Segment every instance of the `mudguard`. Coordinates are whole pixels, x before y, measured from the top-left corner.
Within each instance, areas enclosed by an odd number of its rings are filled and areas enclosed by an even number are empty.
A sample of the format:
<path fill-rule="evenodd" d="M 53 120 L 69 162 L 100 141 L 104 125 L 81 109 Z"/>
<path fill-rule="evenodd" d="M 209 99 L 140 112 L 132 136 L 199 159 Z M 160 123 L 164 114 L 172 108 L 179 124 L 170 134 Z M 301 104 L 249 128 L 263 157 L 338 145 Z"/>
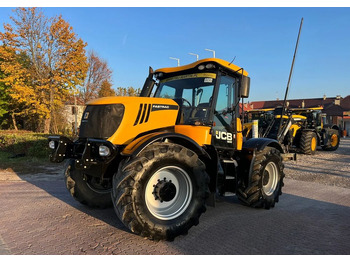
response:
<path fill-rule="evenodd" d="M 243 149 L 249 149 L 253 150 L 255 149 L 259 151 L 264 149 L 267 146 L 273 147 L 277 149 L 282 153 L 280 154 L 284 153 L 284 151 L 282 147 L 278 141 L 273 139 L 265 138 L 253 138 L 248 140 L 243 143 Z"/>
<path fill-rule="evenodd" d="M 282 147 L 278 142 L 277 140 L 266 138 L 253 138 L 248 140 L 243 143 L 242 151 L 240 153 L 240 159 L 239 164 L 240 174 L 250 181 L 256 154 L 257 151 L 259 151 L 263 150 L 267 146 L 275 148 L 281 152 L 281 155 L 283 155 L 284 151 Z M 244 179 L 243 177 L 240 179 Z"/>
<path fill-rule="evenodd" d="M 145 135 L 136 139 L 127 146 L 124 149 L 121 154 L 125 156 L 136 156 L 147 147 L 152 144 L 156 142 L 165 142 L 167 139 L 174 143 L 179 144 L 188 148 L 195 152 L 198 156 L 204 155 L 210 159 L 210 157 L 206 151 L 192 139 L 184 135 L 176 133 L 161 132 L 158 132 Z"/>

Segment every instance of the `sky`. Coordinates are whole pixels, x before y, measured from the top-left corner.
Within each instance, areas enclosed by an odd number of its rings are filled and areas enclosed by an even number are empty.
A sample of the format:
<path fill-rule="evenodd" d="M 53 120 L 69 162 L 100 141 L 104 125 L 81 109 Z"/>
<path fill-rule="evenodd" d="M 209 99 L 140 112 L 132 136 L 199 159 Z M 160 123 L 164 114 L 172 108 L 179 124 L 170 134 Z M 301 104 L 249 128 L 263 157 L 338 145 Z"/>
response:
<path fill-rule="evenodd" d="M 247 70 L 251 79 L 250 97 L 244 101 L 254 101 L 283 99 L 291 66 L 301 18 L 304 20 L 288 99 L 330 97 L 350 95 L 350 7 L 344 7 L 187 7 L 42 7 L 44 14 L 49 17 L 60 15 L 72 25 L 74 32 L 88 44 L 87 50 L 93 50 L 106 61 L 113 72 L 113 87 L 127 87 L 142 88 L 144 81 L 148 74 L 148 67 L 159 68 L 177 66 L 177 62 L 168 57 L 179 58 L 181 66 L 196 61 L 196 57 L 188 53 L 198 54 L 200 59 L 212 57 L 213 53 L 204 49 L 214 49 L 216 57 L 229 61 L 235 59 L 233 63 Z M 3 31 L 3 23 L 10 23 L 13 7 L 0 7 L 0 31 Z"/>

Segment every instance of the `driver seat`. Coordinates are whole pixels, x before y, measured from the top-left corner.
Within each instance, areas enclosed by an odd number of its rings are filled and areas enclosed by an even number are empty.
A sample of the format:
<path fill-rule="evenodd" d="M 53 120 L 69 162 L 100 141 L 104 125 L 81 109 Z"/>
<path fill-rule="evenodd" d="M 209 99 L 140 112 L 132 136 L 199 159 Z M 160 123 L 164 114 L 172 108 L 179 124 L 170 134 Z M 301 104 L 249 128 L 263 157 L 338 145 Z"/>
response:
<path fill-rule="evenodd" d="M 207 116 L 209 112 L 209 109 L 210 103 L 200 103 L 202 104 L 198 104 L 198 106 L 193 110 L 192 115 L 193 118 L 205 119 Z"/>

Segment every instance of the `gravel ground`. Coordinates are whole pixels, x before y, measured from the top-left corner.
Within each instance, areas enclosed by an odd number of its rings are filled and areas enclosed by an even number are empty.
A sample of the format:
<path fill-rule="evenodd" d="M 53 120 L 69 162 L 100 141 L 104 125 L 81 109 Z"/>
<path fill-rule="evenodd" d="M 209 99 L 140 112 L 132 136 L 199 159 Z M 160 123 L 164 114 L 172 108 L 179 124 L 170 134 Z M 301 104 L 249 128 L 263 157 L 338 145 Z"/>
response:
<path fill-rule="evenodd" d="M 229 197 L 217 202 L 215 208 L 208 207 L 207 212 L 201 217 L 199 226 L 192 228 L 187 236 L 180 236 L 172 242 L 146 240 L 129 232 L 117 218 L 112 207 L 102 210 L 89 208 L 74 200 L 65 188 L 62 173 L 63 165 L 46 165 L 39 167 L 33 166 L 37 172 L 27 173 L 16 172 L 16 167 L 0 170 L 0 255 L 30 255 L 39 254 L 43 255 L 110 254 L 126 255 L 130 254 L 155 255 L 195 255 L 215 254 L 226 255 L 290 255 L 345 255 L 343 262 L 350 253 L 350 227 L 349 223 L 350 203 L 350 138 L 342 139 L 339 149 L 334 152 L 318 151 L 314 156 L 298 155 L 299 160 L 285 163 L 286 178 L 282 196 L 275 208 L 268 210 L 251 208 L 241 205 L 235 196 Z"/>
<path fill-rule="evenodd" d="M 309 155 L 297 154 L 297 161 L 293 161 L 285 162 L 285 169 L 286 177 L 291 179 L 298 180 L 321 183 L 322 184 L 335 186 L 339 187 L 350 188 L 350 138 L 342 138 L 339 147 L 336 151 L 323 151 L 320 147 L 315 155 Z"/>

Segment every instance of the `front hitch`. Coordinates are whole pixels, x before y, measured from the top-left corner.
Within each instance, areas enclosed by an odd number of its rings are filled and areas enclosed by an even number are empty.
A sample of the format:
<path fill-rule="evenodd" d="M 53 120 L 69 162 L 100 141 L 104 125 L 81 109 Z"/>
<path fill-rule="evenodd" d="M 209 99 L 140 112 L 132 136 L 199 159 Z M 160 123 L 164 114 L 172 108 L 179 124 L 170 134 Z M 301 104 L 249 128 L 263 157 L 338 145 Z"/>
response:
<path fill-rule="evenodd" d="M 49 146 L 52 151 L 50 155 L 49 154 L 50 161 L 56 163 L 60 163 L 65 159 L 70 157 L 72 153 L 73 149 L 73 141 L 66 137 L 62 136 L 49 136 L 48 138 L 49 142 Z"/>
<path fill-rule="evenodd" d="M 109 163 L 114 159 L 118 152 L 117 148 L 110 142 L 105 140 L 88 138 L 85 143 L 84 149 L 80 157 L 76 158 L 75 163 L 75 167 L 78 169 L 88 170 L 94 167 L 102 168 L 103 170 L 100 172 L 104 172 Z M 102 147 L 105 150 L 101 150 Z"/>
<path fill-rule="evenodd" d="M 73 141 L 66 137 L 62 136 L 49 136 L 49 146 L 52 150 L 50 154 L 50 161 L 55 163 L 59 163 L 67 159 L 74 159 L 75 168 L 79 170 L 84 170 L 84 174 L 94 177 L 98 177 L 101 178 L 113 160 L 115 159 L 119 152 L 118 148 L 110 142 L 106 140 L 89 138 L 81 140 Z"/>

